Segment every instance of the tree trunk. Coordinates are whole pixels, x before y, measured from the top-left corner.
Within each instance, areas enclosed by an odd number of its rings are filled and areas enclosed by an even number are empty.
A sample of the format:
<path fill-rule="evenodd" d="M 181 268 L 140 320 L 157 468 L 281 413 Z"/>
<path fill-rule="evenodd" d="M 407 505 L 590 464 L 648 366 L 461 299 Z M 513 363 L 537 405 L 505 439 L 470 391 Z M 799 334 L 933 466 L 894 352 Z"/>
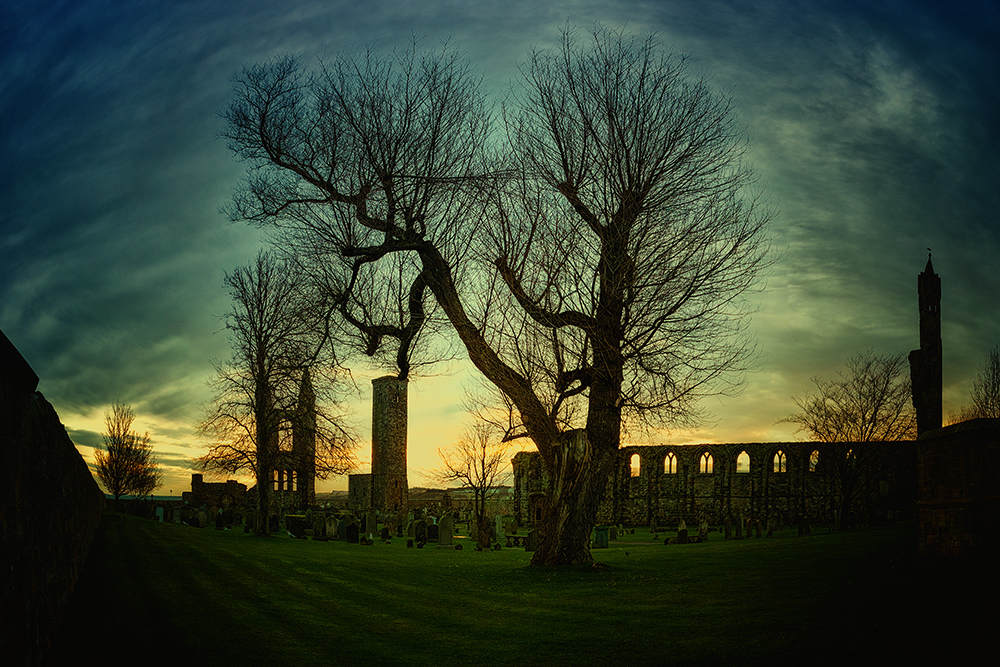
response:
<path fill-rule="evenodd" d="M 590 564 L 594 562 L 589 545 L 591 532 L 595 524 L 599 502 L 612 472 L 616 457 L 591 446 L 584 430 L 564 432 L 557 442 L 555 464 L 549 472 L 548 504 L 539 529 L 539 542 L 531 560 L 531 565 L 551 565 Z"/>

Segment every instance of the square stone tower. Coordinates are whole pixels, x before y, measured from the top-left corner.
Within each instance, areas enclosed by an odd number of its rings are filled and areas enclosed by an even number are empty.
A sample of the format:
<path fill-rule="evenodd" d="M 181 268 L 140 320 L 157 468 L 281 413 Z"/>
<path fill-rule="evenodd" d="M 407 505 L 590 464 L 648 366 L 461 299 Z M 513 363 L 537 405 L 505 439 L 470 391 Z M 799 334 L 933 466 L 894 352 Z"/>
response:
<path fill-rule="evenodd" d="M 371 463 L 371 508 L 386 512 L 398 512 L 406 509 L 408 504 L 407 461 L 407 397 L 408 381 L 394 376 L 384 376 L 373 380 L 372 444 Z"/>

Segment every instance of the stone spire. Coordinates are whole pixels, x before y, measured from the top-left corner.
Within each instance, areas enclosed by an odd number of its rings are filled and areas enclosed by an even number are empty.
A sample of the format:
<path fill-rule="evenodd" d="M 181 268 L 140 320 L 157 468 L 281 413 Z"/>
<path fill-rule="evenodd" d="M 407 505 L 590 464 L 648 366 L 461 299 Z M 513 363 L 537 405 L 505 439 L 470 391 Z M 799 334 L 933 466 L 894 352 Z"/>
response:
<path fill-rule="evenodd" d="M 918 435 L 942 427 L 942 350 L 940 305 L 941 301 L 941 279 L 934 271 L 929 253 L 925 269 L 918 277 L 919 330 L 920 348 L 912 351 L 909 355 L 913 404 L 917 414 L 917 423 Z"/>

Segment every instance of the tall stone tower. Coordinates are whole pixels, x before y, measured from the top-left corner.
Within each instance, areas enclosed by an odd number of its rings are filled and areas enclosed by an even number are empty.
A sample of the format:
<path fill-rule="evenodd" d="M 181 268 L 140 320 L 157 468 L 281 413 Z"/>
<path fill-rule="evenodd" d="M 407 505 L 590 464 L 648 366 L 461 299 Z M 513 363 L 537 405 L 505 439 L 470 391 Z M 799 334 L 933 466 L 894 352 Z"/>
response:
<path fill-rule="evenodd" d="M 916 411 L 918 435 L 942 426 L 942 350 L 940 305 L 941 301 L 941 285 L 940 278 L 934 271 L 929 254 L 925 269 L 918 277 L 919 330 L 920 342 L 920 349 L 911 351 L 909 355 L 913 404 Z"/>
<path fill-rule="evenodd" d="M 371 504 L 373 509 L 389 512 L 398 512 L 407 508 L 408 500 L 407 467 L 407 380 L 392 375 L 373 379 L 372 449 L 371 456 Z"/>

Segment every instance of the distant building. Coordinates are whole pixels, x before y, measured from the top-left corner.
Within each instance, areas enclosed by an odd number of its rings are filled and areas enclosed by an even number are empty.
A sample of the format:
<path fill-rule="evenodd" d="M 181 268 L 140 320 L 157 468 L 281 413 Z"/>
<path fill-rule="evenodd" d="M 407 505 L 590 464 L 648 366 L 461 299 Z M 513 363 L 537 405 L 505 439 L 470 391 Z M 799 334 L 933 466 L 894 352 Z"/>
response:
<path fill-rule="evenodd" d="M 186 503 L 198 507 L 204 506 L 220 508 L 242 507 L 246 504 L 247 494 L 247 486 L 234 480 L 228 480 L 224 482 L 205 482 L 202 474 L 192 474 L 191 491 L 182 492 L 182 500 Z"/>

